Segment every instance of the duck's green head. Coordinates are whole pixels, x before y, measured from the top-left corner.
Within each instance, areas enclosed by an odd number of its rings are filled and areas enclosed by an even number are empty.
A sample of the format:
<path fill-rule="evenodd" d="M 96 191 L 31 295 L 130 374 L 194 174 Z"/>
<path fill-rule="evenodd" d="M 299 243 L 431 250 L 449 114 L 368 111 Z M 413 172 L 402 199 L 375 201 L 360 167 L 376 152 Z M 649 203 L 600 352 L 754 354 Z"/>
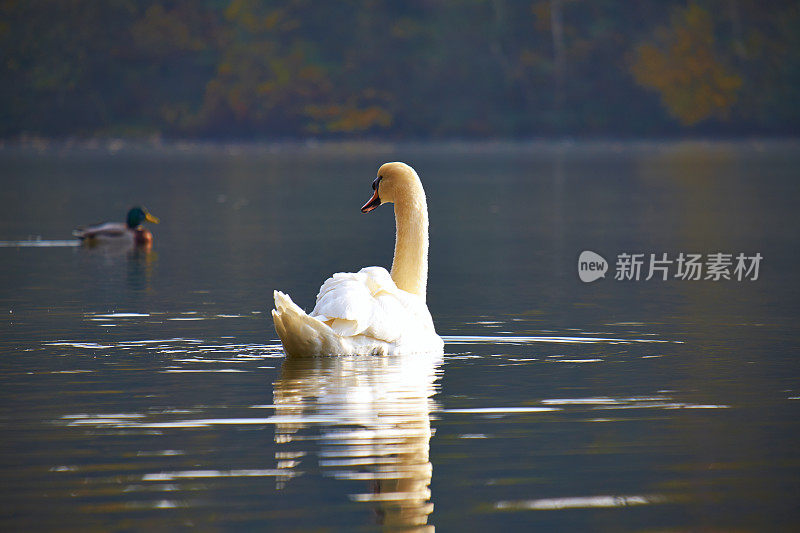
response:
<path fill-rule="evenodd" d="M 159 223 L 159 219 L 154 216 L 141 207 L 133 207 L 128 213 L 126 222 L 128 227 L 132 229 L 136 228 L 146 221 L 154 223 Z"/>

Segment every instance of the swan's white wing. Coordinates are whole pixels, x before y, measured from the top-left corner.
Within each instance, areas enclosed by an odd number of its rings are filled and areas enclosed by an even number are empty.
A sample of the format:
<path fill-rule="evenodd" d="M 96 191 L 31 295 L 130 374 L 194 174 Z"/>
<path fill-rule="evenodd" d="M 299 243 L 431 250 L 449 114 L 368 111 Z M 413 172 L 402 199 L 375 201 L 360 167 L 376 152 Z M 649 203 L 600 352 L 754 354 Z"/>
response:
<path fill-rule="evenodd" d="M 389 343 L 396 343 L 404 333 L 415 332 L 433 333 L 433 323 L 424 301 L 417 296 L 397 288 L 389 273 L 381 267 L 367 267 L 356 273 L 337 273 L 323 284 L 317 297 L 317 303 L 310 315 L 329 325 L 338 334 L 344 336 L 362 335 Z"/>
<path fill-rule="evenodd" d="M 324 283 L 317 297 L 317 301 L 314 309 L 309 315 L 329 325 L 337 334 L 345 336 L 353 336 L 362 333 L 368 325 L 371 318 L 373 303 L 373 298 L 361 276 L 350 273 L 337 273 Z"/>

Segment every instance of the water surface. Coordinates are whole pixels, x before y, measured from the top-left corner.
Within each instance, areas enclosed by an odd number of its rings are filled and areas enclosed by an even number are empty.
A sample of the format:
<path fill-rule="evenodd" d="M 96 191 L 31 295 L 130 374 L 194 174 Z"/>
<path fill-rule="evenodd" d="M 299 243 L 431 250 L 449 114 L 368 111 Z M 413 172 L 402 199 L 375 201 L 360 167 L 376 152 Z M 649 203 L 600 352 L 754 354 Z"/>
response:
<path fill-rule="evenodd" d="M 457 530 L 628 531 L 788 531 L 798 527 L 800 397 L 797 326 L 800 289 L 795 274 L 800 255 L 798 148 L 794 143 L 556 144 L 466 145 L 205 146 L 23 149 L 5 148 L 0 153 L 4 208 L 0 214 L 0 428 L 2 432 L 0 525 L 9 531 L 167 530 L 189 525 L 203 529 L 374 530 L 382 527 Z M 379 164 L 402 159 L 417 167 L 426 188 L 431 215 L 430 310 L 447 347 L 444 357 L 286 360 L 269 319 L 272 289 L 282 289 L 308 310 L 320 285 L 333 272 L 391 263 L 394 225 L 390 207 L 360 214 Z M 757 281 L 614 280 L 614 261 L 619 253 L 759 253 L 764 257 Z M 69 237 L 72 227 L 123 216 L 137 202 L 161 218 L 152 250 L 76 247 Z M 583 249 L 598 252 L 612 263 L 606 278 L 587 285 L 577 277 L 577 257 Z"/>

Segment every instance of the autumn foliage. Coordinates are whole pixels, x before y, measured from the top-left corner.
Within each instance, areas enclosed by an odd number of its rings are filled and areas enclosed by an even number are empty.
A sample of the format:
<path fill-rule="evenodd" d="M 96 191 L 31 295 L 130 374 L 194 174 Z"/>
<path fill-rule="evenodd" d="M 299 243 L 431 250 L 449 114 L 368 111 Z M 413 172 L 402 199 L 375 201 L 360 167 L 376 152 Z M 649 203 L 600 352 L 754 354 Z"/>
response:
<path fill-rule="evenodd" d="M 657 27 L 655 42 L 646 42 L 637 46 L 635 50 L 635 60 L 631 68 L 636 79 L 641 85 L 656 89 L 669 113 L 685 125 L 692 125 L 711 117 L 728 118 L 743 82 L 740 76 L 724 65 L 715 49 L 713 20 L 709 12 L 696 5 L 675 11 L 670 27 Z"/>
<path fill-rule="evenodd" d="M 70 136 L 118 135 L 222 138 L 387 137 L 391 138 L 522 137 L 553 135 L 597 135 L 630 136 L 693 133 L 751 134 L 797 134 L 800 109 L 800 1 L 777 0 L 765 4 L 752 0 L 591 0 L 466 0 L 455 2 L 440 0 L 314 2 L 309 0 L 0 0 L 0 138 L 23 135 Z"/>

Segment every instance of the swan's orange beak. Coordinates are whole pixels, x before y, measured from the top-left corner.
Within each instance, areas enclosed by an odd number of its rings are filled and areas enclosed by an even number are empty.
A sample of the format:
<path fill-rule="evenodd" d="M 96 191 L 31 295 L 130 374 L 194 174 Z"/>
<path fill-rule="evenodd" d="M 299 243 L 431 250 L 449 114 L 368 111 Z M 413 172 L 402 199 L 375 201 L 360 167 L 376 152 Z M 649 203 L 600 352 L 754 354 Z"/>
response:
<path fill-rule="evenodd" d="M 371 211 L 376 208 L 381 204 L 381 200 L 380 200 L 377 188 L 376 188 L 372 196 L 368 202 L 361 208 L 362 213 L 366 213 Z"/>
<path fill-rule="evenodd" d="M 383 178 L 379 175 L 372 183 L 372 187 L 374 192 L 372 196 L 368 202 L 361 208 L 362 213 L 366 213 L 371 211 L 380 205 L 381 205 L 381 200 L 379 196 L 379 186 Z"/>

